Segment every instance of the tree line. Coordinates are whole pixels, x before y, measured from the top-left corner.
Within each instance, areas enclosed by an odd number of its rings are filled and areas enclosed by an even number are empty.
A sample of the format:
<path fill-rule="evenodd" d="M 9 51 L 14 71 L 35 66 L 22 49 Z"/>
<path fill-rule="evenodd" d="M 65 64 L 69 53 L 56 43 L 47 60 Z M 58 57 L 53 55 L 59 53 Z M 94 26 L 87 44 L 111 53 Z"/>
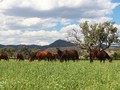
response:
<path fill-rule="evenodd" d="M 13 47 L 6 47 L 0 48 L 0 53 L 6 53 L 7 54 L 9 58 L 15 58 L 17 53 L 19 53 L 23 54 L 25 58 L 28 58 L 30 54 L 34 53 L 39 49 L 33 48 L 29 48 L 24 45 L 22 45 L 16 49 Z"/>

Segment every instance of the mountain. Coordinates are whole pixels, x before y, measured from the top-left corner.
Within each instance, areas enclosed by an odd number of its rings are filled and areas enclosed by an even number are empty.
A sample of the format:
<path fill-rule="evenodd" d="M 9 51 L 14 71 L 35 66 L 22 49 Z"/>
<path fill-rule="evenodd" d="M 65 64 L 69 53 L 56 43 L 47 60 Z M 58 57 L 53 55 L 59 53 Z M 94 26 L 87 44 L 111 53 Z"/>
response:
<path fill-rule="evenodd" d="M 75 46 L 75 44 L 68 42 L 64 40 L 59 40 L 61 39 L 57 40 L 49 45 L 49 47 L 64 47 Z"/>
<path fill-rule="evenodd" d="M 8 47 L 12 47 L 16 49 L 16 50 L 21 46 L 25 46 L 29 48 L 34 48 L 42 50 L 49 48 L 58 47 L 66 47 L 75 46 L 75 44 L 68 42 L 64 40 L 59 40 L 61 39 L 57 40 L 49 45 L 42 46 L 38 45 L 1 45 L 0 43 L 0 48 Z"/>

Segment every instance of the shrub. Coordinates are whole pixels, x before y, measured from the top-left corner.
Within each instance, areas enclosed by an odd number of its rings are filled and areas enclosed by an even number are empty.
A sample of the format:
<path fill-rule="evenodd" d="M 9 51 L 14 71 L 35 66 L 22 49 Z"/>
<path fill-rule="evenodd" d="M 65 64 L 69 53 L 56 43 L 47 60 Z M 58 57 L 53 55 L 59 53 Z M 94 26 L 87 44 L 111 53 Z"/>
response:
<path fill-rule="evenodd" d="M 114 52 L 114 54 L 112 54 L 112 58 L 115 59 L 120 59 L 120 52 Z"/>

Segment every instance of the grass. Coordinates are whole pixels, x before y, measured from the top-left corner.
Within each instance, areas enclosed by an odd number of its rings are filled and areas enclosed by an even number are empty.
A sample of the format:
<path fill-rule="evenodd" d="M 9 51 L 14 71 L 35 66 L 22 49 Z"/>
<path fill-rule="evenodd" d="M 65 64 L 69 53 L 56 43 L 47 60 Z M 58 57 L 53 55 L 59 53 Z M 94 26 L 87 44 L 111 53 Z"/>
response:
<path fill-rule="evenodd" d="M 43 61 L 39 62 L 37 61 L 31 62 L 25 61 L 21 62 L 13 60 L 8 61 L 0 61 L 0 90 L 120 90 L 120 61 L 115 61 L 115 60 L 111 63 L 110 63 L 106 61 L 106 63 L 101 63 L 97 61 L 91 64 L 87 61 L 75 62 L 69 61 L 71 62 L 65 62 L 61 63 L 57 61 L 58 62 L 47 62 Z"/>

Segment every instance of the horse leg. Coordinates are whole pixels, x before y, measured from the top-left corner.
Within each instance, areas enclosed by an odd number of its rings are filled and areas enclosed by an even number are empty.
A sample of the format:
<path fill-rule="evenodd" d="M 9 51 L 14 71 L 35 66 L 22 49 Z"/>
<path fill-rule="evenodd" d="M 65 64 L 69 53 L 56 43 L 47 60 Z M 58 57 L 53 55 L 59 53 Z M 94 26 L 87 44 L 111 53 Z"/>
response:
<path fill-rule="evenodd" d="M 104 58 L 103 63 L 105 63 L 105 59 Z"/>
<path fill-rule="evenodd" d="M 100 63 L 102 63 L 102 60 L 100 58 Z"/>
<path fill-rule="evenodd" d="M 63 62 L 65 60 L 61 59 L 60 58 L 60 62 Z"/>
<path fill-rule="evenodd" d="M 6 57 L 6 61 L 9 61 L 8 57 L 7 59 Z"/>
<path fill-rule="evenodd" d="M 40 57 L 38 57 L 38 61 L 40 61 Z"/>
<path fill-rule="evenodd" d="M 73 56 L 72 60 L 73 58 L 73 62 L 75 62 L 75 58 Z"/>

